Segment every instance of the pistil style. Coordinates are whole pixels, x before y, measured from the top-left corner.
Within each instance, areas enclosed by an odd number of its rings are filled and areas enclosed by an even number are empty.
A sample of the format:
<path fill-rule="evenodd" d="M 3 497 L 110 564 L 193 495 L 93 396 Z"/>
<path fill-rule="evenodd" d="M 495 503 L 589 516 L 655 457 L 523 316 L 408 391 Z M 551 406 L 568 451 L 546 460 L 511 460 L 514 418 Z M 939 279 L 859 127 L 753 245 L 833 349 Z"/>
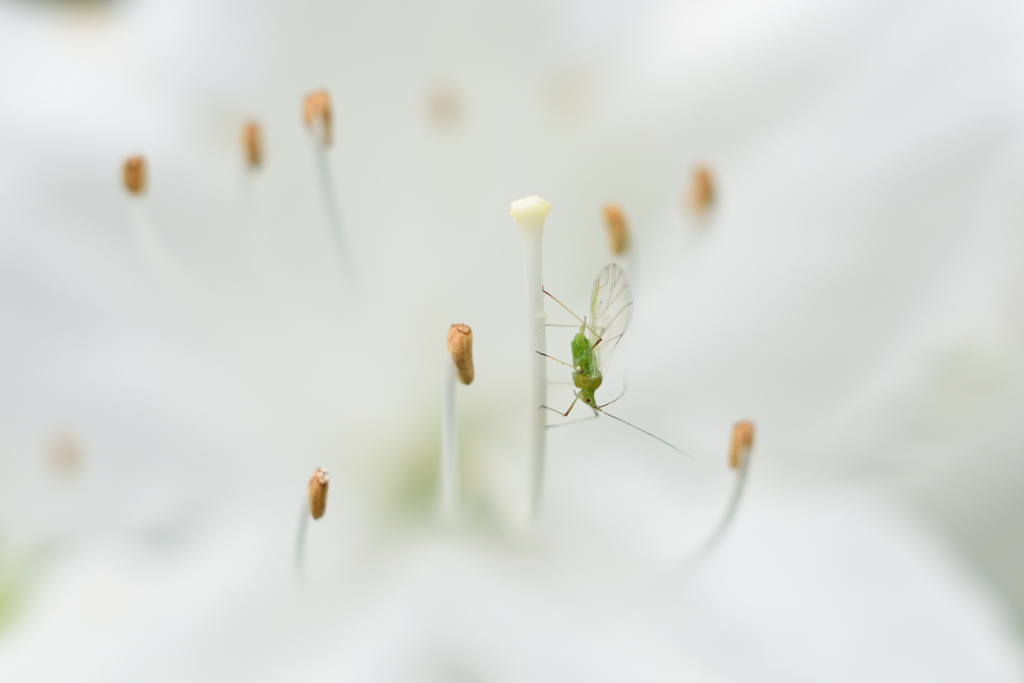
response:
<path fill-rule="evenodd" d="M 544 224 L 551 206 L 538 196 L 529 196 L 511 203 L 510 215 L 516 222 L 519 229 L 523 259 L 530 345 L 531 381 L 531 409 L 529 435 L 530 469 L 530 517 L 535 521 L 539 518 L 542 494 L 546 444 L 546 415 L 543 407 L 546 400 L 547 375 L 546 370 L 546 324 L 547 316 L 544 306 L 544 299 L 542 259 L 542 241 Z"/>

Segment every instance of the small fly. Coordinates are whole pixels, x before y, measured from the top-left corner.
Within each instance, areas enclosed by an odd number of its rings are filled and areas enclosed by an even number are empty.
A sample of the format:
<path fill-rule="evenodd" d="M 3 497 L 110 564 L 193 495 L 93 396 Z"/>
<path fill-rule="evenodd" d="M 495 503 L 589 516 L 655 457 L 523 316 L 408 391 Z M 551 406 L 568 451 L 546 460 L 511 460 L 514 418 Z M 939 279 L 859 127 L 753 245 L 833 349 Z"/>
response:
<path fill-rule="evenodd" d="M 666 441 L 603 410 L 608 405 L 618 400 L 622 396 L 602 405 L 598 405 L 595 395 L 603 380 L 602 371 L 607 368 L 615 348 L 628 327 L 632 313 L 632 302 L 629 284 L 623 269 L 615 264 L 608 264 L 601 269 L 594 281 L 592 292 L 589 324 L 545 290 L 546 294 L 582 323 L 571 343 L 572 365 L 549 356 L 541 354 L 573 369 L 572 378 L 576 391 L 573 401 L 564 413 L 546 405 L 542 407 L 567 417 L 577 402 L 581 401 L 595 411 L 595 417 L 601 413 L 646 434 L 683 454 L 687 454 Z"/>

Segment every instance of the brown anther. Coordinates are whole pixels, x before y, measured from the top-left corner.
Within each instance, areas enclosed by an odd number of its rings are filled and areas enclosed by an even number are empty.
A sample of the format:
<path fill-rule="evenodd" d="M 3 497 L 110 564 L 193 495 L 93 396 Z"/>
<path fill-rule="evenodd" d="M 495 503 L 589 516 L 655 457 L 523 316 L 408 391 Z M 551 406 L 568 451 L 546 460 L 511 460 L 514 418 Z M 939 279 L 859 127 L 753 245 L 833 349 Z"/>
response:
<path fill-rule="evenodd" d="M 688 190 L 687 197 L 689 205 L 692 211 L 699 215 L 706 213 L 711 206 L 715 198 L 715 190 L 711 170 L 706 165 L 698 165 L 694 170 Z"/>
<path fill-rule="evenodd" d="M 78 439 L 73 435 L 67 432 L 61 432 L 52 436 L 47 447 L 47 453 L 49 464 L 55 474 L 62 475 L 73 475 L 82 467 L 82 448 Z"/>
<path fill-rule="evenodd" d="M 247 164 L 253 168 L 257 168 L 261 165 L 263 155 L 262 134 L 260 125 L 255 121 L 250 120 L 244 125 L 242 133 L 242 144 L 243 150 Z"/>
<path fill-rule="evenodd" d="M 123 175 L 124 183 L 129 192 L 136 195 L 140 195 L 146 190 L 146 164 L 145 159 L 141 156 L 131 156 L 125 161 L 123 169 Z"/>
<path fill-rule="evenodd" d="M 332 118 L 330 98 L 326 91 L 318 90 L 307 96 L 303 108 L 303 115 L 305 123 L 315 135 L 320 137 L 319 142 L 325 146 L 330 146 L 332 139 Z"/>
<path fill-rule="evenodd" d="M 427 92 L 425 100 L 426 110 L 429 121 L 439 128 L 452 128 L 458 124 L 462 117 L 462 103 L 458 90 L 452 86 L 444 84 L 437 84 Z"/>
<path fill-rule="evenodd" d="M 314 473 L 308 484 L 308 492 L 310 511 L 311 515 L 314 520 L 321 518 L 325 512 L 326 500 L 330 477 L 328 471 L 322 468 L 318 468 Z"/>
<path fill-rule="evenodd" d="M 472 332 L 469 326 L 462 324 L 453 324 L 450 328 L 447 339 L 447 350 L 451 356 L 457 370 L 459 381 L 468 386 L 474 380 L 474 368 L 472 354 Z"/>
<path fill-rule="evenodd" d="M 618 255 L 625 251 L 628 244 L 628 227 L 623 213 L 620 206 L 614 203 L 609 203 L 604 206 L 602 211 L 608 233 L 609 247 L 613 255 Z"/>
<path fill-rule="evenodd" d="M 743 420 L 736 423 L 733 428 L 731 445 L 729 457 L 729 466 L 733 469 L 740 469 L 745 466 L 747 460 L 751 449 L 754 435 L 754 427 L 751 421 Z"/>

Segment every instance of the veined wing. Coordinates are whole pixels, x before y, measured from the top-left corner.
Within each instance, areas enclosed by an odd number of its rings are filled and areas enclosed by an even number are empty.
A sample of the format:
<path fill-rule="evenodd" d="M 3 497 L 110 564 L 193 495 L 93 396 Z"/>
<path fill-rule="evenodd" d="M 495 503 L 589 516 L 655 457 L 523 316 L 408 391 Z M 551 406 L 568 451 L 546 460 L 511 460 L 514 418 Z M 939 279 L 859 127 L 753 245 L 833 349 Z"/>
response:
<path fill-rule="evenodd" d="M 613 352 L 629 324 L 632 313 L 632 302 L 629 284 L 623 269 L 615 264 L 607 264 L 598 274 L 593 284 L 589 326 L 587 334 L 592 345 L 598 342 L 595 331 L 600 340 L 595 349 L 598 369 L 602 371 L 607 367 Z"/>

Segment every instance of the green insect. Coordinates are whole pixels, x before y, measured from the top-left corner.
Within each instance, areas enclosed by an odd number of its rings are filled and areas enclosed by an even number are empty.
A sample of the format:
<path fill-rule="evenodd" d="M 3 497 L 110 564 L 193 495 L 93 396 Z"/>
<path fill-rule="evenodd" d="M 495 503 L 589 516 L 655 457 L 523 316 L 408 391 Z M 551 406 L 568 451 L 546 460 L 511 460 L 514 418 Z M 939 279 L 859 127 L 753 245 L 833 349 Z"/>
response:
<path fill-rule="evenodd" d="M 603 410 L 608 405 L 618 400 L 622 396 L 599 406 L 595 396 L 603 381 L 602 371 L 607 368 L 615 348 L 628 327 L 632 314 L 632 302 L 628 280 L 622 268 L 615 264 L 608 264 L 601 269 L 593 283 L 590 312 L 590 323 L 578 316 L 545 290 L 546 294 L 573 315 L 581 324 L 571 343 L 572 365 L 549 356 L 542 354 L 573 369 L 572 378 L 576 390 L 573 401 L 564 413 L 547 406 L 542 406 L 567 418 L 577 401 L 581 401 L 593 410 L 596 416 L 601 413 L 638 430 L 658 440 L 681 453 L 685 453 L 671 444 L 650 433 Z"/>

